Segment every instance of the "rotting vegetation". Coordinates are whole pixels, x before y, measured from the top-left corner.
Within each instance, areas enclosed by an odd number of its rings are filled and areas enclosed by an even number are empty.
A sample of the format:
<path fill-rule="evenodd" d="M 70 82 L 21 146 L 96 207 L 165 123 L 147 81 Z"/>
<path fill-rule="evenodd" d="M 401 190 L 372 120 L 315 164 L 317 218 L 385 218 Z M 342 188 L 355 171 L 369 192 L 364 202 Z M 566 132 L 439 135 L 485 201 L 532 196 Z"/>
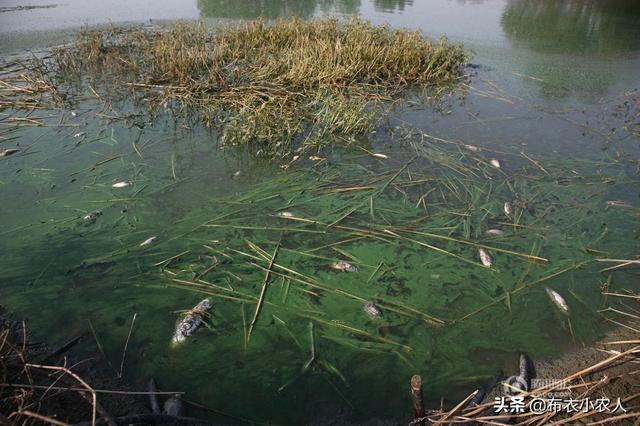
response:
<path fill-rule="evenodd" d="M 434 88 L 437 92 L 454 87 L 456 82 L 464 78 L 464 68 L 470 54 L 459 45 L 448 43 L 444 38 L 437 41 L 426 40 L 418 31 L 396 30 L 355 19 L 344 21 L 333 19 L 306 21 L 295 18 L 278 21 L 270 25 L 261 20 L 210 31 L 203 25 L 176 24 L 170 31 L 151 31 L 140 28 L 81 32 L 74 44 L 54 50 L 52 57 L 36 64 L 29 73 L 21 76 L 22 83 L 4 83 L 5 87 L 16 89 L 14 94 L 25 95 L 25 86 L 39 96 L 43 91 L 53 94 L 58 101 L 73 102 L 74 96 L 87 90 L 100 98 L 141 100 L 150 111 L 170 110 L 173 114 L 194 113 L 207 126 L 220 129 L 223 142 L 233 144 L 260 143 L 270 151 L 288 152 L 295 141 L 317 141 L 321 138 L 335 136 L 349 138 L 372 130 L 383 115 L 384 110 L 402 90 L 412 87 L 422 89 Z M 21 105 L 9 102 L 12 107 Z"/>

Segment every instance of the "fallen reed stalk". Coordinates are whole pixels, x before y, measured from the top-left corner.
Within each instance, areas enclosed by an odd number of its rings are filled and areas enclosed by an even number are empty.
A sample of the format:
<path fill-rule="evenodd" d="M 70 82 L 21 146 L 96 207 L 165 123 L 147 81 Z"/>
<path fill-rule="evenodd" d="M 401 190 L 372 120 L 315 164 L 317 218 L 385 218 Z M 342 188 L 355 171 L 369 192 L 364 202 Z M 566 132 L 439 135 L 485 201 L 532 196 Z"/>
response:
<path fill-rule="evenodd" d="M 249 325 L 247 336 L 247 342 L 249 341 L 254 327 L 256 323 L 262 307 L 266 293 L 267 285 L 268 287 L 271 271 L 280 246 L 280 242 L 279 241 L 269 261 L 269 263 L 262 285 L 260 294 L 254 315 Z"/>

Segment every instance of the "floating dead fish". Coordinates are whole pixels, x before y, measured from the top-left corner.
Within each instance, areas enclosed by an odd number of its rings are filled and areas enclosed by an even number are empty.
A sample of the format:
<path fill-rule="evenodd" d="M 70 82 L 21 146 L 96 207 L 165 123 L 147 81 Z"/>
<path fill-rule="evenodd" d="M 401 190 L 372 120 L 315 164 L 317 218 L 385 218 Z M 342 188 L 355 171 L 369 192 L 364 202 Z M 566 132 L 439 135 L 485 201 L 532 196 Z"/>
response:
<path fill-rule="evenodd" d="M 233 176 L 236 177 L 237 177 L 241 176 L 242 172 L 239 170 L 235 172 L 234 172 Z"/>
<path fill-rule="evenodd" d="M 535 369 L 533 362 L 526 354 L 522 353 L 520 356 L 519 365 L 520 375 L 525 381 L 527 385 L 527 392 L 530 388 L 531 378 L 533 377 Z"/>
<path fill-rule="evenodd" d="M 358 270 L 357 266 L 353 265 L 348 262 L 340 260 L 333 264 L 332 267 L 333 268 L 340 271 L 347 272 L 358 272 Z"/>
<path fill-rule="evenodd" d="M 77 115 L 78 114 L 74 111 L 70 111 L 72 112 L 70 113 L 72 117 L 76 117 Z"/>
<path fill-rule="evenodd" d="M 158 402 L 157 395 L 157 390 L 155 382 L 153 378 L 151 378 L 148 384 L 149 400 L 150 407 L 153 413 L 156 414 L 161 414 L 161 410 Z"/>
<path fill-rule="evenodd" d="M 505 202 L 503 207 L 504 213 L 508 216 L 512 214 L 513 212 L 513 205 L 509 202 Z"/>
<path fill-rule="evenodd" d="M 294 155 L 292 158 L 292 162 L 297 160 L 300 156 L 298 155 Z"/>
<path fill-rule="evenodd" d="M 623 207 L 628 208 L 632 207 L 630 204 L 624 201 L 618 200 L 610 200 L 605 202 L 608 207 Z"/>
<path fill-rule="evenodd" d="M 504 232 L 502 230 L 498 229 L 489 229 L 485 231 L 485 235 L 490 236 L 500 236 L 504 235 Z"/>
<path fill-rule="evenodd" d="M 74 138 L 78 138 L 83 136 L 87 133 L 85 132 L 80 132 L 73 135 Z"/>
<path fill-rule="evenodd" d="M 377 307 L 371 302 L 368 302 L 364 304 L 363 309 L 369 316 L 370 317 L 374 319 L 381 318 L 383 317 L 381 310 Z"/>
<path fill-rule="evenodd" d="M 175 394 L 166 400 L 163 406 L 163 410 L 162 414 L 174 416 L 180 416 L 182 412 L 182 408 L 181 395 L 179 394 Z"/>
<path fill-rule="evenodd" d="M 87 222 L 89 224 L 94 223 L 101 214 L 102 216 L 102 212 L 98 211 L 93 212 L 86 214 L 88 215 L 83 216 L 83 220 Z"/>
<path fill-rule="evenodd" d="M 309 159 L 312 161 L 319 161 L 324 159 L 322 157 L 314 156 L 309 156 Z"/>
<path fill-rule="evenodd" d="M 286 212 L 280 212 L 277 214 L 278 216 L 286 218 L 290 218 L 295 217 L 292 213 L 288 212 L 284 211 Z"/>
<path fill-rule="evenodd" d="M 123 188 L 128 186 L 132 183 L 124 181 L 123 181 L 115 183 L 111 186 L 114 188 Z"/>
<path fill-rule="evenodd" d="M 567 303 L 563 297 L 558 293 L 548 288 L 545 288 L 549 296 L 557 307 L 562 311 L 562 312 L 567 313 L 569 312 L 569 308 Z"/>
<path fill-rule="evenodd" d="M 379 158 L 388 159 L 389 157 L 387 155 L 379 153 L 373 153 L 372 156 Z"/>
<path fill-rule="evenodd" d="M 480 150 L 480 148 L 476 146 L 467 144 L 464 145 L 464 149 L 465 148 L 470 151 L 475 152 L 479 152 Z"/>
<path fill-rule="evenodd" d="M 480 247 L 478 251 L 480 259 L 482 263 L 485 267 L 491 267 L 493 263 L 493 260 L 490 254 L 485 249 L 481 248 Z"/>
<path fill-rule="evenodd" d="M 114 266 L 116 262 L 112 261 L 103 261 L 89 262 L 83 261 L 81 264 L 68 270 L 66 273 L 68 275 L 81 272 L 82 271 L 92 272 L 95 271 L 104 271 Z"/>
<path fill-rule="evenodd" d="M 491 159 L 490 162 L 491 166 L 492 166 L 497 169 L 501 169 L 501 164 L 499 160 L 495 159 Z"/>
<path fill-rule="evenodd" d="M 527 391 L 528 386 L 524 377 L 519 376 L 511 376 L 506 379 L 503 383 L 503 390 L 505 395 L 510 396 L 518 396 Z"/>
<path fill-rule="evenodd" d="M 171 342 L 175 345 L 183 342 L 190 336 L 196 332 L 203 322 L 203 317 L 209 316 L 209 312 L 212 306 L 210 300 L 207 298 L 200 302 L 185 315 L 185 317 L 177 321 L 174 335 Z"/>
<path fill-rule="evenodd" d="M 139 247 L 140 246 L 141 247 L 149 245 L 155 242 L 157 238 L 157 236 L 153 236 L 140 243 Z"/>
<path fill-rule="evenodd" d="M 9 149 L 0 150 L 0 157 L 4 157 L 12 155 L 18 152 L 20 150 L 11 148 Z"/>

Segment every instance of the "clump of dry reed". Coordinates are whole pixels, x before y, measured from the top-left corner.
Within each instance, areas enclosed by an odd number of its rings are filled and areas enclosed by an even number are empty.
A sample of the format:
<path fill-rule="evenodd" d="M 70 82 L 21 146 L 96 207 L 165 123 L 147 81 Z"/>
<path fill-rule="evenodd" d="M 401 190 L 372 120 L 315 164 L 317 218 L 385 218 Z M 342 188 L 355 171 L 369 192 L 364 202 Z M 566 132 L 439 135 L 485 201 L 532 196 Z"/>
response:
<path fill-rule="evenodd" d="M 267 146 L 287 146 L 298 137 L 308 139 L 332 135 L 353 136 L 371 130 L 381 115 L 383 105 L 407 87 L 453 86 L 461 77 L 469 55 L 460 45 L 450 44 L 444 39 L 435 42 L 426 39 L 418 32 L 373 25 L 358 19 L 343 21 L 332 19 L 306 21 L 294 18 L 278 21 L 270 25 L 262 21 L 255 21 L 210 31 L 201 23 L 197 25 L 178 24 L 168 31 L 148 31 L 140 29 L 82 32 L 73 46 L 56 50 L 48 69 L 58 85 L 83 79 L 103 96 L 117 92 L 145 100 L 147 106 L 162 106 L 173 111 L 197 113 L 206 126 L 220 128 L 223 140 L 228 143 L 267 142 Z"/>

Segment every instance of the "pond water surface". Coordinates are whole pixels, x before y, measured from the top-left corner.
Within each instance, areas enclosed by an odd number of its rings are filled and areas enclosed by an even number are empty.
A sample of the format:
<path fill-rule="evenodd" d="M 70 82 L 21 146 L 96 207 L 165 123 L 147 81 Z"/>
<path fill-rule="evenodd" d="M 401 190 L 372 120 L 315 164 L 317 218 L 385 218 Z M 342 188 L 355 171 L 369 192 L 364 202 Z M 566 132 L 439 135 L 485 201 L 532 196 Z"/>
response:
<path fill-rule="evenodd" d="M 607 327 L 597 311 L 605 306 L 601 288 L 637 288 L 638 276 L 634 270 L 603 274 L 597 258 L 630 258 L 638 255 L 640 205 L 637 90 L 640 84 L 640 4 L 626 1 L 420 0 L 266 1 L 221 0 L 175 1 L 69 1 L 51 7 L 13 10 L 25 2 L 5 1 L 0 10 L 0 52 L 5 59 L 67 42 L 79 28 L 137 24 L 168 25 L 178 20 L 204 19 L 211 26 L 260 17 L 358 15 L 375 23 L 418 29 L 430 38 L 444 35 L 474 51 L 469 86 L 434 109 L 419 102 L 394 110 L 375 132 L 350 147 L 326 147 L 291 163 L 263 158 L 254 150 L 220 149 L 214 132 L 165 114 L 152 121 L 130 104 L 108 106 L 89 99 L 62 113 L 37 112 L 31 117 L 48 125 L 15 127 L 4 110 L 0 147 L 20 147 L 20 153 L 0 160 L 0 304 L 28 320 L 36 335 L 56 344 L 93 327 L 107 358 L 118 370 L 132 318 L 136 315 L 124 369 L 127 380 L 141 388 L 153 376 L 162 388 L 187 391 L 187 399 L 226 415 L 187 406 L 188 414 L 235 425 L 245 420 L 293 425 L 347 413 L 356 423 L 378 418 L 404 421 L 409 415 L 408 385 L 411 374 L 422 374 L 429 406 L 456 401 L 500 372 L 515 370 L 521 350 L 534 357 L 551 357 L 599 338 Z M 215 304 L 209 325 L 181 347 L 169 347 L 177 314 L 194 305 L 208 293 Z M 247 336 L 270 257 L 275 251 L 278 267 L 270 278 L 264 305 L 249 340 Z M 560 313 L 544 291 L 546 286 L 565 295 L 571 314 Z M 477 257 L 477 244 L 492 248 L 494 267 L 482 267 Z M 337 272 L 329 266 L 340 258 L 358 265 L 358 273 Z M 383 318 L 369 318 L 362 307 L 369 299 L 381 307 Z M 487 227 L 503 228 L 503 237 L 485 237 Z M 512 216 L 502 213 L 505 200 L 516 204 Z M 92 211 L 102 212 L 94 222 L 82 218 Z M 503 163 L 499 171 L 487 162 L 495 157 Z M 118 180 L 132 183 L 123 189 L 111 186 Z M 139 246 L 150 236 L 158 236 L 153 245 Z M 96 352 L 91 341 L 79 350 Z M 531 255 L 548 262 L 531 262 Z"/>

